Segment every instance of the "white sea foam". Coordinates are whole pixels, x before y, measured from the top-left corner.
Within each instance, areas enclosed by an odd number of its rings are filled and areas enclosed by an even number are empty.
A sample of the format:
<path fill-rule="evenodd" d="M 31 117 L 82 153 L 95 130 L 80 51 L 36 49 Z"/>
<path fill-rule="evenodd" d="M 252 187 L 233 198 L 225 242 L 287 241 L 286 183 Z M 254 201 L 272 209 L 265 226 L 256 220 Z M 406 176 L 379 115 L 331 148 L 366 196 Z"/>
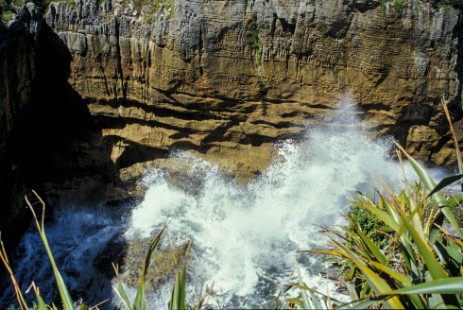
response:
<path fill-rule="evenodd" d="M 331 296 L 346 298 L 337 294 L 335 284 L 320 275 L 324 265 L 321 257 L 297 251 L 327 246 L 326 237 L 319 233 L 319 225 L 333 226 L 343 223 L 342 213 L 347 211 L 348 197 L 355 196 L 355 191 L 371 191 L 371 177 L 383 177 L 391 184 L 400 184 L 403 174 L 397 163 L 389 160 L 390 141 L 370 139 L 366 126 L 357 119 L 353 101 L 348 98 L 339 103 L 340 108 L 336 114 L 326 119 L 321 126 L 307 128 L 303 139 L 282 141 L 276 145 L 278 153 L 266 171 L 252 183 L 243 186 L 226 177 L 217 166 L 194 157 L 188 153 L 176 153 L 176 157 L 187 157 L 191 165 L 180 187 L 173 185 L 161 170 L 148 171 L 145 180 L 147 190 L 143 201 L 130 212 L 127 222 L 121 221 L 122 214 L 112 214 L 113 210 L 101 208 L 74 208 L 70 211 L 63 208 L 56 210 L 55 223 L 47 225 L 47 235 L 65 279 L 74 292 L 82 292 L 89 303 L 101 301 L 110 293 L 110 283 L 93 267 L 96 256 L 114 254 L 106 245 L 123 234 L 125 239 L 150 238 L 168 221 L 168 227 L 164 239 L 178 245 L 192 241 L 188 271 L 188 303 L 193 303 L 198 289 L 203 285 L 212 286 L 216 294 L 213 299 L 225 308 L 274 308 L 275 298 L 285 285 L 297 279 L 297 269 L 308 285 Z M 27 288 L 32 280 L 39 281 L 41 292 L 53 291 L 53 277 L 39 238 L 33 228 L 22 240 L 16 264 L 19 280 Z M 149 309 L 164 309 L 169 301 L 172 282 L 168 281 L 149 297 Z M 0 298 L 0 305 L 8 306 L 14 294 L 10 287 Z M 113 296 L 113 307 L 106 303 L 107 309 L 113 309 L 119 298 Z"/>
<path fill-rule="evenodd" d="M 326 245 L 326 241 L 316 225 L 336 225 L 343 222 L 342 214 L 348 202 L 346 197 L 353 195 L 355 190 L 367 190 L 372 176 L 388 177 L 392 183 L 399 183 L 402 175 L 398 165 L 388 159 L 390 144 L 384 141 L 375 141 L 368 137 L 364 127 L 356 117 L 352 100 L 347 99 L 339 103 L 341 107 L 337 114 L 326 120 L 326 124 L 316 128 L 307 128 L 306 135 L 302 142 L 284 141 L 278 145 L 278 155 L 267 170 L 254 182 L 246 186 L 241 186 L 224 177 L 216 166 L 199 159 L 194 159 L 194 164 L 189 173 L 189 178 L 202 178 L 202 187 L 195 195 L 169 184 L 161 171 L 152 171 L 148 178 L 148 188 L 144 201 L 133 211 L 126 238 L 147 237 L 169 220 L 167 238 L 178 244 L 191 239 L 195 250 L 191 262 L 192 269 L 191 282 L 198 287 L 200 283 L 212 285 L 224 307 L 271 307 L 281 285 L 296 279 L 295 272 L 298 267 L 309 284 L 331 294 L 335 294 L 332 282 L 321 278 L 319 273 L 322 267 L 319 257 L 298 253 L 297 250 L 318 248 Z M 166 305 L 168 296 L 158 297 L 151 302 Z M 177 156 L 192 157 L 186 153 Z"/>

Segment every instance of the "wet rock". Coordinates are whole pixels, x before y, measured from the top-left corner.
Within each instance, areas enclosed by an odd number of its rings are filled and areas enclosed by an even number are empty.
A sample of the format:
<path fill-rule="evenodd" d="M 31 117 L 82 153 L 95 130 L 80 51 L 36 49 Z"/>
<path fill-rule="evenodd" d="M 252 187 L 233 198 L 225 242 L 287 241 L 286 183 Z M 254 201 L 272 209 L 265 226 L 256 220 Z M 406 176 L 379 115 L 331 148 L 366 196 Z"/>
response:
<path fill-rule="evenodd" d="M 156 251 L 152 262 L 145 277 L 148 290 L 153 291 L 160 284 L 171 279 L 177 269 L 177 266 L 182 266 L 181 265 L 185 258 L 185 255 L 188 244 L 181 246 L 177 246 L 172 249 L 168 247 Z M 127 240 L 126 253 L 123 263 L 121 277 L 126 284 L 132 287 L 136 287 L 138 284 L 140 274 L 147 250 L 151 241 L 146 239 L 144 240 Z"/>
<path fill-rule="evenodd" d="M 118 265 L 118 266 L 122 265 L 124 259 L 125 249 L 125 242 L 120 240 L 113 240 L 107 244 L 101 253 L 97 257 L 93 264 L 96 269 L 104 275 L 109 278 L 113 278 L 115 274 L 112 264 Z"/>

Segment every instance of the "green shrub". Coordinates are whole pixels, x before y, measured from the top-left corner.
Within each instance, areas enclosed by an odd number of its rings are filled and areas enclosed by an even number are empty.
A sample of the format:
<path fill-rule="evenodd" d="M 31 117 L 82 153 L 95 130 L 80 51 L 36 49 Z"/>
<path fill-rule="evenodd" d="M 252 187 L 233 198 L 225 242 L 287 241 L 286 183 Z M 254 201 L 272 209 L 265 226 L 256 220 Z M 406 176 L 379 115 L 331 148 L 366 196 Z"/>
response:
<path fill-rule="evenodd" d="M 4 11 L 2 11 L 1 19 L 5 20 L 6 21 L 10 21 L 13 17 L 14 13 L 12 11 L 8 10 Z"/>
<path fill-rule="evenodd" d="M 361 229 L 364 234 L 368 236 L 376 243 L 383 244 L 387 240 L 383 232 L 385 225 L 382 221 L 378 219 L 368 210 L 362 207 L 354 200 L 349 212 L 347 216 L 353 222 Z"/>
<path fill-rule="evenodd" d="M 394 9 L 398 12 L 402 12 L 404 7 L 404 0 L 394 0 Z"/>
<path fill-rule="evenodd" d="M 254 58 L 254 62 L 256 66 L 258 73 L 259 80 L 261 81 L 262 73 L 262 66 L 261 59 L 262 53 L 260 45 L 259 34 L 259 28 L 257 22 L 257 16 L 258 15 L 254 14 L 247 19 L 245 29 L 245 44 L 251 47 L 253 52 Z"/>
<path fill-rule="evenodd" d="M 141 12 L 143 6 L 145 6 L 149 5 L 150 7 L 149 12 L 145 13 L 143 17 L 146 23 L 150 23 L 152 18 L 156 12 L 159 12 L 162 6 L 164 14 L 168 14 L 168 17 L 171 18 L 174 16 L 175 4 L 175 0 L 134 0 L 133 2 L 135 5 L 138 11 Z"/>
<path fill-rule="evenodd" d="M 149 13 L 145 13 L 143 16 L 143 18 L 145 22 L 145 23 L 150 24 L 154 16 L 154 13 L 150 12 Z"/>
<path fill-rule="evenodd" d="M 253 16 L 247 19 L 245 29 L 245 43 L 250 46 L 254 48 L 258 47 L 259 43 L 259 32 L 257 22 L 257 15 L 253 15 Z"/>
<path fill-rule="evenodd" d="M 164 11 L 165 9 L 168 13 L 169 11 L 169 16 L 170 18 L 174 17 L 175 3 L 173 0 L 165 0 L 164 3 Z"/>

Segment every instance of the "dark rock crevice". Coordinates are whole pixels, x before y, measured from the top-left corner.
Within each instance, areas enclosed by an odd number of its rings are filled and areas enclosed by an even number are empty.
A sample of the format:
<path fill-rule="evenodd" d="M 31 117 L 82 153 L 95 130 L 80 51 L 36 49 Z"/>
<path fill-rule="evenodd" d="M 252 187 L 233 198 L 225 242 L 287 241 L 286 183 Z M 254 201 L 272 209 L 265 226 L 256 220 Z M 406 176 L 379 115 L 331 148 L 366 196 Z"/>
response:
<path fill-rule="evenodd" d="M 121 43 L 120 41 L 121 29 L 120 31 L 121 23 L 121 19 L 116 17 L 114 20 L 115 26 L 116 49 L 117 72 L 116 73 L 116 81 L 118 80 L 120 84 L 121 94 L 122 98 L 121 99 L 124 103 L 127 99 L 127 93 L 126 86 L 124 78 L 124 69 L 122 65 Z M 117 85 L 116 87 L 115 92 L 116 99 L 118 99 L 117 89 Z"/>
<path fill-rule="evenodd" d="M 35 60 L 37 43 L 34 31 L 40 28 L 36 26 L 40 19 L 31 20 L 31 15 L 24 6 L 24 13 L 28 12 L 27 19 L 22 20 L 20 15 L 16 21 L 12 21 L 8 28 L 0 19 L 0 230 L 2 234 L 2 239 L 9 250 L 20 237 L 26 228 L 29 217 L 28 213 L 24 212 L 24 203 L 23 196 L 28 192 L 25 183 L 25 177 L 22 173 L 21 146 L 29 140 L 23 140 L 23 133 L 28 124 L 28 119 L 32 113 L 30 102 L 32 98 L 31 84 L 35 78 Z M 36 9 L 31 6 L 31 10 Z"/>

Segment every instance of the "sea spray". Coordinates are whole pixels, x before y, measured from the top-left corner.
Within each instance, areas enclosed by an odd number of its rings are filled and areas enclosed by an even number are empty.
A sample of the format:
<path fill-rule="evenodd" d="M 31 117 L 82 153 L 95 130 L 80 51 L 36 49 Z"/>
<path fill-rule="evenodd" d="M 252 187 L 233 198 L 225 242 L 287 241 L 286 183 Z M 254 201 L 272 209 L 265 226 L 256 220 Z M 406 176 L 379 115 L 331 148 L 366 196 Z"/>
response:
<path fill-rule="evenodd" d="M 120 245 L 135 240 L 151 238 L 167 221 L 168 225 L 163 244 L 168 251 L 170 242 L 176 247 L 192 241 L 188 267 L 187 302 L 192 304 L 200 287 L 212 286 L 215 293 L 212 301 L 226 308 L 271 308 L 275 306 L 275 298 L 287 284 L 296 280 L 298 269 L 307 285 L 336 297 L 336 284 L 322 277 L 321 272 L 325 267 L 320 256 L 311 255 L 297 251 L 324 247 L 327 243 L 324 236 L 319 233 L 320 225 L 332 226 L 344 223 L 342 214 L 348 211 L 348 197 L 355 195 L 355 191 L 372 191 L 371 178 L 381 177 L 391 184 L 401 184 L 402 174 L 399 164 L 388 159 L 391 145 L 388 140 L 372 139 L 367 126 L 359 120 L 352 100 L 348 98 L 339 103 L 339 109 L 333 116 L 327 117 L 320 126 L 307 127 L 305 135 L 296 141 L 291 140 L 281 141 L 276 144 L 277 154 L 268 168 L 255 181 L 243 186 L 223 174 L 219 167 L 193 156 L 187 152 L 178 152 L 172 156 L 186 159 L 190 164 L 181 185 L 173 184 L 167 174 L 160 170 L 147 171 L 145 179 L 146 193 L 143 201 L 129 213 L 128 219 L 124 220 L 127 208 L 114 213 L 114 209 L 100 207 L 84 208 L 78 206 L 57 208 L 54 223 L 49 223 L 46 228 L 50 243 L 66 281 L 77 296 L 81 296 L 90 304 L 96 304 L 109 296 L 112 300 L 101 308 L 113 309 L 118 303 L 117 297 L 111 294 L 111 279 L 104 278 L 94 262 L 120 239 Z M 19 281 L 27 288 L 32 280 L 39 284 L 42 294 L 48 293 L 48 302 L 53 296 L 53 277 L 37 234 L 32 228 L 22 239 L 15 265 Z M 149 309 L 164 309 L 169 301 L 172 282 L 168 281 L 156 287 L 156 292 L 149 295 Z M 0 295 L 0 305 L 6 308 L 13 297 L 11 288 Z M 131 266 L 121 266 L 125 270 Z"/>
<path fill-rule="evenodd" d="M 326 245 L 325 237 L 319 233 L 319 225 L 333 226 L 343 223 L 342 213 L 347 212 L 348 198 L 357 190 L 368 191 L 371 178 L 381 176 L 394 185 L 400 182 L 401 172 L 398 164 L 388 159 L 391 144 L 385 140 L 372 140 L 357 117 L 351 101 L 345 100 L 336 114 L 326 119 L 325 125 L 307 128 L 303 142 L 289 140 L 278 143 L 278 154 L 266 171 L 255 181 L 245 186 L 240 185 L 222 175 L 218 167 L 185 153 L 176 154 L 193 162 L 185 179 L 201 179 L 201 188 L 193 194 L 167 182 L 166 177 L 160 170 L 153 171 L 147 178 L 147 191 L 144 201 L 133 210 L 128 230 L 125 235 L 127 239 L 152 236 L 167 220 L 168 226 L 166 237 L 177 247 L 191 239 L 194 251 L 191 252 L 189 285 L 198 287 L 203 284 L 212 286 L 220 303 L 226 308 L 266 308 L 274 306 L 275 298 L 284 285 L 296 280 L 296 269 L 301 270 L 305 281 L 311 286 L 331 295 L 335 295 L 333 283 L 319 277 L 322 267 L 321 258 L 298 252 L 298 250 L 319 248 Z M 155 296 L 150 302 L 156 307 L 166 306 L 169 294 Z"/>

